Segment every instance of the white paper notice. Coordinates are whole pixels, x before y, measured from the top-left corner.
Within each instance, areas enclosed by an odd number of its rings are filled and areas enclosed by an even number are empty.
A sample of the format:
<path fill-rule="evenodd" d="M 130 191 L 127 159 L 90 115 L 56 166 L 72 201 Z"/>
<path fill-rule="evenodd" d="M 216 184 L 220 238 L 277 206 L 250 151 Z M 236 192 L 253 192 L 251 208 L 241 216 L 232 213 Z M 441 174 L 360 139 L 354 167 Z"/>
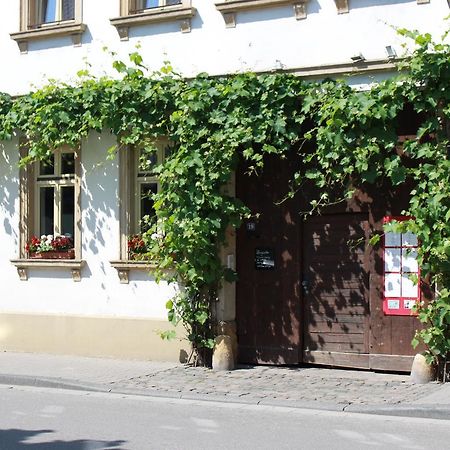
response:
<path fill-rule="evenodd" d="M 396 273 L 387 273 L 389 274 L 385 274 L 385 296 L 388 297 L 400 297 L 401 295 L 401 275 Z"/>

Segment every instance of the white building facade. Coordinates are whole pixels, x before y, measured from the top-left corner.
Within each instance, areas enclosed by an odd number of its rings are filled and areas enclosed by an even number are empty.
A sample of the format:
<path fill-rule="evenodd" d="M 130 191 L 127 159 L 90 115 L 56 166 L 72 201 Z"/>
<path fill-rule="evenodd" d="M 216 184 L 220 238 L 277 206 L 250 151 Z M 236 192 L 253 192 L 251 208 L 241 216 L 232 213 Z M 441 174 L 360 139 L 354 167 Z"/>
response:
<path fill-rule="evenodd" d="M 119 0 L 10 0 L 1 4 L 0 25 L 0 52 L 3 62 L 0 91 L 15 96 L 25 94 L 53 79 L 69 82 L 88 64 L 94 75 L 113 75 L 111 52 L 123 59 L 139 45 L 145 64 L 156 71 L 167 61 L 183 76 L 190 77 L 202 72 L 214 75 L 251 71 L 255 72 L 288 71 L 303 77 L 320 78 L 350 74 L 349 83 L 362 88 L 395 72 L 393 60 L 403 54 L 403 39 L 396 34 L 395 27 L 413 29 L 439 36 L 444 30 L 443 18 L 449 14 L 449 3 L 445 0 L 207 0 L 157 1 Z M 124 235 L 133 233 L 135 226 L 127 222 L 124 203 L 133 203 L 137 192 L 126 187 L 137 183 L 125 181 L 134 163 L 123 156 L 107 161 L 107 151 L 117 140 L 107 132 L 100 134 L 92 132 L 74 151 L 72 172 L 60 173 L 61 187 L 57 188 L 57 172 L 50 183 L 39 167 L 20 169 L 18 164 L 22 150 L 19 136 L 0 144 L 0 350 L 30 351 L 165 360 L 181 360 L 190 351 L 180 328 L 179 338 L 169 342 L 161 340 L 158 333 L 168 329 L 165 304 L 177 289 L 163 282 L 157 284 L 148 266 L 127 261 Z M 42 186 L 61 190 L 74 189 L 75 259 L 55 262 L 26 261 L 25 241 L 44 230 L 41 215 L 45 198 L 40 194 Z M 233 286 L 227 286 L 222 293 L 217 314 L 218 319 L 233 322 L 235 318 L 235 299 Z M 232 263 L 235 252 L 231 237 L 230 248 L 224 251 L 224 262 Z"/>

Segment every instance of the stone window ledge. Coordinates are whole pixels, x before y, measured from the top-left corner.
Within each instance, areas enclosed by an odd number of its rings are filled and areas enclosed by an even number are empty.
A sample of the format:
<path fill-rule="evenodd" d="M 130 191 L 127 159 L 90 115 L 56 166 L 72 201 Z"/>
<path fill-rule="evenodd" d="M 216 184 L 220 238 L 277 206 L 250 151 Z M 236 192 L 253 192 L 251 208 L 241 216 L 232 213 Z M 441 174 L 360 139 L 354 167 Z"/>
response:
<path fill-rule="evenodd" d="M 235 16 L 237 12 L 249 10 L 254 10 L 264 8 L 292 5 L 294 10 L 294 14 L 297 20 L 305 19 L 307 15 L 306 10 L 306 6 L 309 0 L 229 0 L 215 3 L 217 9 L 221 12 L 224 17 L 226 27 L 230 28 L 236 26 Z"/>
<path fill-rule="evenodd" d="M 85 264 L 85 260 L 69 259 L 15 259 L 10 261 L 17 269 L 21 281 L 25 281 L 28 280 L 28 270 L 36 268 L 68 269 L 71 270 L 73 281 L 77 282 L 81 281 L 81 269 Z"/>
<path fill-rule="evenodd" d="M 129 274 L 130 270 L 144 270 L 149 271 L 152 269 L 156 268 L 157 264 L 149 261 L 121 260 L 117 260 L 115 261 L 110 261 L 111 266 L 117 270 L 120 282 L 120 283 L 125 284 L 129 284 Z"/>
<path fill-rule="evenodd" d="M 11 38 L 17 42 L 21 53 L 28 53 L 28 43 L 31 41 L 46 39 L 56 37 L 70 36 L 74 46 L 81 46 L 81 37 L 86 29 L 86 25 L 82 23 L 62 23 L 43 27 L 29 30 L 12 33 L 10 34 Z"/>
<path fill-rule="evenodd" d="M 121 40 L 124 41 L 128 40 L 129 36 L 129 27 L 138 26 L 149 24 L 165 22 L 180 21 L 180 28 L 181 32 L 186 33 L 191 31 L 191 20 L 196 13 L 196 9 L 190 6 L 178 5 L 171 6 L 167 6 L 146 10 L 141 13 L 110 19 L 111 24 L 116 27 Z"/>

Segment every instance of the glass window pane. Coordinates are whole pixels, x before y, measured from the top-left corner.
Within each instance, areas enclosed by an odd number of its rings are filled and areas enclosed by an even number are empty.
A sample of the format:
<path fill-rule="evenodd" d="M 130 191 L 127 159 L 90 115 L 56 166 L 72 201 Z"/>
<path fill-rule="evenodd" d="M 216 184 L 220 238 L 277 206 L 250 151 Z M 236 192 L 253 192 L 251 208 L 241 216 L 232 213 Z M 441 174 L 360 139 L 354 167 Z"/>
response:
<path fill-rule="evenodd" d="M 417 237 L 416 235 L 410 232 L 409 232 L 402 234 L 402 246 L 418 246 L 418 242 Z"/>
<path fill-rule="evenodd" d="M 49 160 L 42 161 L 40 162 L 39 167 L 39 175 L 54 175 L 54 167 L 55 169 L 54 160 L 54 155 L 52 155 Z"/>
<path fill-rule="evenodd" d="M 75 172 L 75 157 L 74 153 L 62 153 L 61 156 L 61 174 L 74 174 Z"/>
<path fill-rule="evenodd" d="M 139 155 L 139 161 L 138 176 L 151 175 L 156 167 L 158 162 L 157 153 L 154 151 L 150 152 L 150 151 L 146 152 L 145 150 L 140 150 Z"/>
<path fill-rule="evenodd" d="M 387 297 L 400 297 L 401 295 L 401 276 L 400 274 L 392 273 L 387 273 L 389 274 L 385 274 L 385 289 L 384 289 L 386 298 Z"/>
<path fill-rule="evenodd" d="M 401 270 L 401 249 L 399 248 L 386 248 L 384 253 L 385 257 L 385 271 L 390 272 L 400 272 Z"/>
<path fill-rule="evenodd" d="M 401 245 L 401 233 L 387 232 L 385 234 L 385 246 L 388 247 L 400 247 Z"/>
<path fill-rule="evenodd" d="M 57 19 L 57 0 L 42 0 L 43 18 L 43 23 L 55 22 Z"/>
<path fill-rule="evenodd" d="M 418 284 L 414 284 L 412 280 L 409 279 L 409 274 L 403 274 L 401 284 L 402 282 L 402 297 L 410 297 L 417 298 L 418 296 Z"/>
<path fill-rule="evenodd" d="M 75 0 L 62 0 L 62 11 L 61 16 L 62 20 L 73 20 L 75 17 Z"/>
<path fill-rule="evenodd" d="M 75 218 L 75 192 L 73 186 L 68 186 L 64 187 L 61 187 L 61 209 L 60 207 L 61 215 L 61 234 L 68 236 L 73 238 L 74 234 Z"/>
<path fill-rule="evenodd" d="M 40 226 L 39 233 L 42 235 L 54 234 L 54 187 L 41 187 L 39 193 L 40 205 L 39 212 Z"/>
<path fill-rule="evenodd" d="M 157 183 L 142 183 L 140 186 L 140 227 L 142 232 L 146 231 L 149 227 L 148 221 L 146 221 L 145 217 L 148 216 L 150 220 L 155 217 L 153 195 L 157 193 Z"/>
<path fill-rule="evenodd" d="M 151 8 L 158 7 L 160 3 L 160 0 L 145 0 L 144 3 L 144 8 Z"/>
<path fill-rule="evenodd" d="M 418 272 L 417 251 L 412 249 L 404 248 L 402 248 L 402 272 L 409 272 L 416 273 Z"/>

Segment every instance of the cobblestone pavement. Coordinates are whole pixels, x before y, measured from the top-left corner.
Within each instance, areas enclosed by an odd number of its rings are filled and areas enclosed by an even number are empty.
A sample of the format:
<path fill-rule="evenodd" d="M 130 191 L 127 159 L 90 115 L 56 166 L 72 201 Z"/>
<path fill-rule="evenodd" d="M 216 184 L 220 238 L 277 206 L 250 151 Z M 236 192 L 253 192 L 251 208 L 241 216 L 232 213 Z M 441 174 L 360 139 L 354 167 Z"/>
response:
<path fill-rule="evenodd" d="M 236 370 L 228 372 L 217 372 L 201 367 L 177 366 L 149 374 L 110 383 L 111 390 L 132 389 L 162 395 L 210 399 L 225 399 L 230 401 L 249 402 L 283 401 L 288 402 L 305 402 L 341 405 L 349 404 L 394 405 L 416 402 L 422 398 L 438 391 L 442 385 L 435 383 L 420 385 L 410 383 L 408 375 L 386 374 L 348 370 L 317 368 L 287 368 L 260 366 L 241 366 Z"/>

